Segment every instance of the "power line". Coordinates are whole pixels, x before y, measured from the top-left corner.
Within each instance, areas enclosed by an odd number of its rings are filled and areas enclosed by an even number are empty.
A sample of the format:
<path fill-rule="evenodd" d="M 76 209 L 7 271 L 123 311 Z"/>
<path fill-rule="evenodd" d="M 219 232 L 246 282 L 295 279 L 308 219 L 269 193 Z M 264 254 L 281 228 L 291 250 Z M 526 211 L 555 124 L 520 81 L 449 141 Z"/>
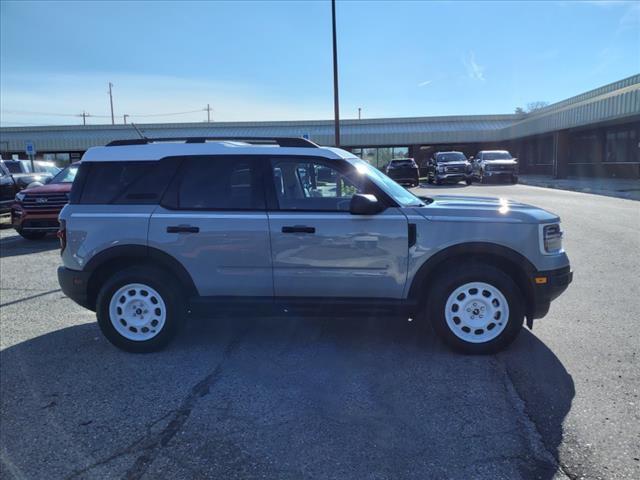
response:
<path fill-rule="evenodd" d="M 83 117 L 82 113 L 77 114 L 63 113 L 43 112 L 8 110 L 3 110 L 1 114 L 22 115 L 37 115 L 48 116 L 71 117 Z M 201 109 L 179 112 L 162 113 L 140 114 L 126 114 L 130 117 L 147 117 L 170 116 L 198 113 L 207 110 L 206 107 L 205 109 Z M 100 118 L 111 118 L 111 115 L 107 115 L 85 114 L 89 117 Z"/>

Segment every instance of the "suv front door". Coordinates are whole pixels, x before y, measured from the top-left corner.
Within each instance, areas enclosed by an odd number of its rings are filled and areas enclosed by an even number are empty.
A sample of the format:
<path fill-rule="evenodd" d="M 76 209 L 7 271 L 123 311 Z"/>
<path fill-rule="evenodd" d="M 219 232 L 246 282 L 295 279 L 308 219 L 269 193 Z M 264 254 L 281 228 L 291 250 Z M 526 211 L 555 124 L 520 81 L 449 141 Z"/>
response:
<path fill-rule="evenodd" d="M 356 193 L 377 193 L 379 200 L 384 201 L 367 178 L 359 173 L 348 162 L 313 158 L 301 158 L 283 157 L 271 159 L 271 173 L 273 178 L 271 194 L 273 206 L 268 213 L 270 229 L 275 296 L 280 297 L 353 297 L 401 298 L 407 277 L 408 237 L 408 220 L 398 207 L 391 206 L 377 215 L 352 215 L 349 211 L 351 198 Z"/>

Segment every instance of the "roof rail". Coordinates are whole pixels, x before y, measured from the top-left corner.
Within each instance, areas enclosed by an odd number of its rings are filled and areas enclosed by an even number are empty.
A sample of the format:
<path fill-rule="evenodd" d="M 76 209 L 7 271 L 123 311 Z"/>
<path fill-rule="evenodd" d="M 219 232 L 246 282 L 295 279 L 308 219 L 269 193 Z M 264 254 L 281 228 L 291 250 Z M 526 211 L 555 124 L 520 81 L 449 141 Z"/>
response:
<path fill-rule="evenodd" d="M 180 137 L 158 138 L 148 138 L 124 140 L 117 140 L 110 142 L 106 146 L 114 146 L 143 145 L 156 143 L 184 141 L 184 143 L 205 143 L 208 141 L 235 141 L 248 143 L 258 145 L 277 145 L 283 147 L 318 148 L 318 145 L 307 139 L 299 137 L 228 137 Z"/>

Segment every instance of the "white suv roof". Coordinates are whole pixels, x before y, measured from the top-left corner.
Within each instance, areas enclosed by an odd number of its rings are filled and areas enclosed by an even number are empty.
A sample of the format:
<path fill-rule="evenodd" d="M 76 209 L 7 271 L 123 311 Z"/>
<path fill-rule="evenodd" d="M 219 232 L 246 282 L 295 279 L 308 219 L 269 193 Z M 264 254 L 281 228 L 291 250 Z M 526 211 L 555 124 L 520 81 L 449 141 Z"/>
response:
<path fill-rule="evenodd" d="M 86 151 L 82 158 L 82 162 L 121 161 L 156 161 L 163 158 L 173 156 L 210 155 L 263 155 L 267 154 L 286 155 L 310 155 L 323 157 L 329 159 L 339 159 L 354 158 L 353 154 L 339 148 L 331 147 L 321 147 L 310 141 L 300 138 L 218 139 L 196 138 L 180 138 L 178 139 L 148 139 L 115 141 L 103 147 L 93 147 Z"/>

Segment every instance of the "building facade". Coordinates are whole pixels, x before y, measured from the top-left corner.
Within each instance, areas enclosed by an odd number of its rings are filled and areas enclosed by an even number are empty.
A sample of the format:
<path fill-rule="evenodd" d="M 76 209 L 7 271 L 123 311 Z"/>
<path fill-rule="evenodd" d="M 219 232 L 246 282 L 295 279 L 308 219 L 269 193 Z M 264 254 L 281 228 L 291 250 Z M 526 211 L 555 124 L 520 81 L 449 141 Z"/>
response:
<path fill-rule="evenodd" d="M 483 149 L 506 149 L 519 159 L 521 173 L 543 174 L 561 178 L 568 176 L 584 176 L 640 178 L 640 78 L 639 74 L 556 103 L 528 114 L 385 118 L 341 121 L 341 146 L 355 153 L 381 169 L 392 158 L 414 157 L 420 165 L 434 152 L 440 150 L 459 150 L 470 156 Z M 55 160 L 61 163 L 78 160 L 88 148 L 105 144 L 113 140 L 138 138 L 138 132 L 130 125 L 89 125 L 79 126 L 0 127 L 0 153 L 4 158 L 23 157 L 27 140 L 35 143 L 39 158 Z M 305 136 L 322 145 L 335 145 L 333 120 L 315 121 L 239 122 L 147 124 L 136 126 L 148 137 L 204 137 Z"/>

